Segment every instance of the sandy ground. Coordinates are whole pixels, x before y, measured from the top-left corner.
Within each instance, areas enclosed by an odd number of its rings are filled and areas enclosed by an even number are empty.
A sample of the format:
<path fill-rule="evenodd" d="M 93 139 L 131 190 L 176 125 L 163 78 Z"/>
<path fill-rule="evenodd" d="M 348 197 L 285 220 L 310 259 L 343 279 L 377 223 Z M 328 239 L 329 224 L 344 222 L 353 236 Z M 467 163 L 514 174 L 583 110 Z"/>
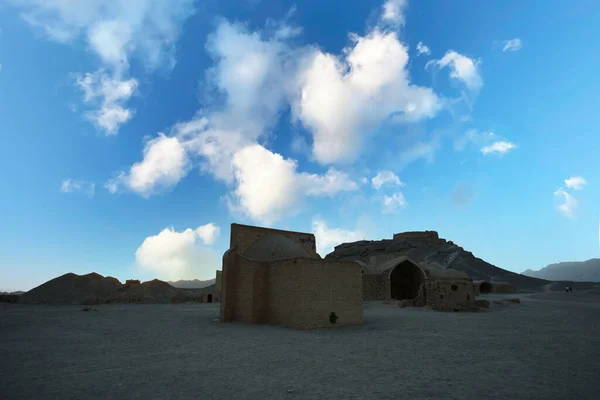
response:
<path fill-rule="evenodd" d="M 373 302 L 365 303 L 365 326 L 299 331 L 278 327 L 211 322 L 218 314 L 218 304 L 137 305 L 97 305 L 98 312 L 81 312 L 81 307 L 0 305 L 0 398 L 5 399 L 297 399 L 538 399 L 600 399 L 600 296 L 556 293 L 547 295 L 520 295 L 522 304 L 498 305 L 479 313 L 447 313 L 411 308 L 400 309 Z"/>

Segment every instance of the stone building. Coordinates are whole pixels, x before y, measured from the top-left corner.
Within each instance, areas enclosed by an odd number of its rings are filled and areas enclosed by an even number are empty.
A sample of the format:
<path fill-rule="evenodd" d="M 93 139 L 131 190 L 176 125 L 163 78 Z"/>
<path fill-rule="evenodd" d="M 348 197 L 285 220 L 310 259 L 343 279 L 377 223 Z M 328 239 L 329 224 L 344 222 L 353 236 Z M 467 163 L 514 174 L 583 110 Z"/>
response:
<path fill-rule="evenodd" d="M 321 259 L 316 250 L 316 242 L 313 234 L 279 230 L 236 224 L 231 224 L 230 247 L 224 254 L 221 282 L 221 298 L 220 321 L 225 322 L 237 321 L 251 323 L 280 325 L 299 329 L 358 324 L 363 323 L 361 266 L 352 261 Z"/>
<path fill-rule="evenodd" d="M 127 281 L 126 279 L 125 285 L 129 285 L 140 284 L 140 280 L 128 279 Z"/>
<path fill-rule="evenodd" d="M 215 283 L 202 290 L 196 297 L 196 301 L 203 303 L 208 303 L 219 302 L 221 297 L 221 291 L 222 271 L 217 270 L 216 273 Z"/>
<path fill-rule="evenodd" d="M 445 269 L 423 264 L 418 264 L 405 256 L 400 256 L 376 265 L 367 266 L 363 263 L 358 262 L 363 272 L 363 292 L 364 300 L 402 300 L 406 303 L 416 306 L 427 306 L 440 311 L 465 311 L 475 309 L 475 294 L 472 281 L 466 273 L 451 269 Z"/>
<path fill-rule="evenodd" d="M 505 282 L 491 282 L 483 280 L 479 280 L 477 281 L 473 281 L 473 285 L 476 295 L 482 294 L 493 293 L 516 293 L 516 289 L 511 285 Z"/>

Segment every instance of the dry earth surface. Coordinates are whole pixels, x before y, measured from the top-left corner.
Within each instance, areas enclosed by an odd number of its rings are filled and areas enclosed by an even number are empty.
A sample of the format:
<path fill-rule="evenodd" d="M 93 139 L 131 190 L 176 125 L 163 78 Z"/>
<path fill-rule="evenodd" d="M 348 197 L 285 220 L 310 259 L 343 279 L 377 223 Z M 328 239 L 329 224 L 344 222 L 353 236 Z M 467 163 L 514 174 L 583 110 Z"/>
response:
<path fill-rule="evenodd" d="M 598 400 L 600 391 L 600 295 L 587 293 L 551 293 L 547 294 L 519 295 L 522 304 L 498 305 L 477 313 L 446 313 L 414 308 L 397 308 L 377 302 L 365 303 L 365 326 L 298 331 L 272 326 L 215 323 L 219 304 L 115 305 L 94 306 L 97 312 L 81 312 L 82 306 L 0 305 L 0 398 L 5 399 L 170 399 L 200 398 L 205 399 L 556 399 Z M 488 300 L 499 296 L 487 295 Z"/>

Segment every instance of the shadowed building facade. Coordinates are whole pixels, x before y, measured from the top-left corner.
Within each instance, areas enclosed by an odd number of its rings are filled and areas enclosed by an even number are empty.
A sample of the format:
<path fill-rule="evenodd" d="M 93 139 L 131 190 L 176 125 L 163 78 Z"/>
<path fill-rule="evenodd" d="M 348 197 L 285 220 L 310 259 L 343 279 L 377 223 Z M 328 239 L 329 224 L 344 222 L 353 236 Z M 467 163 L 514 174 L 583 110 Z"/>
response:
<path fill-rule="evenodd" d="M 363 271 L 363 290 L 364 300 L 402 300 L 406 305 L 421 306 L 427 306 L 440 311 L 466 311 L 475 309 L 475 294 L 472 281 L 467 274 L 456 270 L 439 268 L 425 264 L 418 264 L 405 256 L 400 256 L 375 265 L 367 266 L 363 263 L 359 263 Z"/>
<path fill-rule="evenodd" d="M 221 299 L 220 322 L 238 322 L 280 325 L 299 329 L 358 324 L 363 323 L 361 266 L 351 261 L 326 260 L 317 255 L 315 238 L 313 234 L 279 230 L 236 224 L 231 224 L 230 247 L 224 254 L 221 282 Z"/>

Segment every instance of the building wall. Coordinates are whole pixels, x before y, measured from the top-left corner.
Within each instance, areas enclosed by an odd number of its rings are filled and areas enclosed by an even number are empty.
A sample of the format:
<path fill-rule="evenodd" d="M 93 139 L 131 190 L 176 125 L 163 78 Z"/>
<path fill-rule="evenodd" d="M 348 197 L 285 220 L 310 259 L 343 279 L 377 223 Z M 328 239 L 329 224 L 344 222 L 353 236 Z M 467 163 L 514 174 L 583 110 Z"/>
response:
<path fill-rule="evenodd" d="M 298 232 L 280 230 L 260 227 L 235 224 L 231 224 L 230 244 L 230 248 L 236 248 L 236 251 L 242 254 L 257 240 L 267 235 L 278 234 L 287 238 L 293 241 L 299 245 L 312 257 L 317 257 L 315 236 L 313 234 Z"/>
<path fill-rule="evenodd" d="M 7 303 L 19 303 L 19 295 L 5 294 L 7 295 L 0 295 L 0 302 Z"/>
<path fill-rule="evenodd" d="M 222 288 L 221 289 L 222 281 L 222 271 L 217 270 L 216 273 L 215 286 L 215 290 L 220 292 Z"/>
<path fill-rule="evenodd" d="M 418 231 L 414 232 L 405 232 L 397 233 L 393 235 L 393 240 L 400 241 L 436 242 L 439 238 L 438 232 L 434 231 Z"/>
<path fill-rule="evenodd" d="M 475 309 L 475 292 L 471 280 L 434 280 L 426 282 L 423 286 L 425 291 L 426 305 L 436 310 L 443 311 L 469 311 Z"/>
<path fill-rule="evenodd" d="M 269 267 L 269 292 L 268 297 L 269 323 L 282 325 L 299 329 L 341 326 L 351 324 L 362 324 L 363 320 L 362 300 L 363 302 L 361 266 L 354 262 L 297 258 L 273 263 Z M 335 312 L 338 318 L 336 324 L 332 324 L 329 319 L 331 312 Z"/>
<path fill-rule="evenodd" d="M 367 301 L 372 300 L 390 300 L 390 295 L 389 284 L 386 287 L 385 282 L 385 278 L 379 274 L 369 274 L 365 273 L 362 277 L 363 287 L 363 300 Z"/>
<path fill-rule="evenodd" d="M 516 293 L 516 289 L 511 285 L 507 283 L 501 282 L 494 282 L 496 283 L 491 283 L 492 285 L 492 293 Z"/>
<path fill-rule="evenodd" d="M 220 322 L 228 322 L 233 321 L 233 312 L 236 300 L 237 283 L 238 261 L 239 256 L 235 250 L 236 249 L 229 249 L 223 254 L 222 270 L 221 293 L 220 318 Z"/>

